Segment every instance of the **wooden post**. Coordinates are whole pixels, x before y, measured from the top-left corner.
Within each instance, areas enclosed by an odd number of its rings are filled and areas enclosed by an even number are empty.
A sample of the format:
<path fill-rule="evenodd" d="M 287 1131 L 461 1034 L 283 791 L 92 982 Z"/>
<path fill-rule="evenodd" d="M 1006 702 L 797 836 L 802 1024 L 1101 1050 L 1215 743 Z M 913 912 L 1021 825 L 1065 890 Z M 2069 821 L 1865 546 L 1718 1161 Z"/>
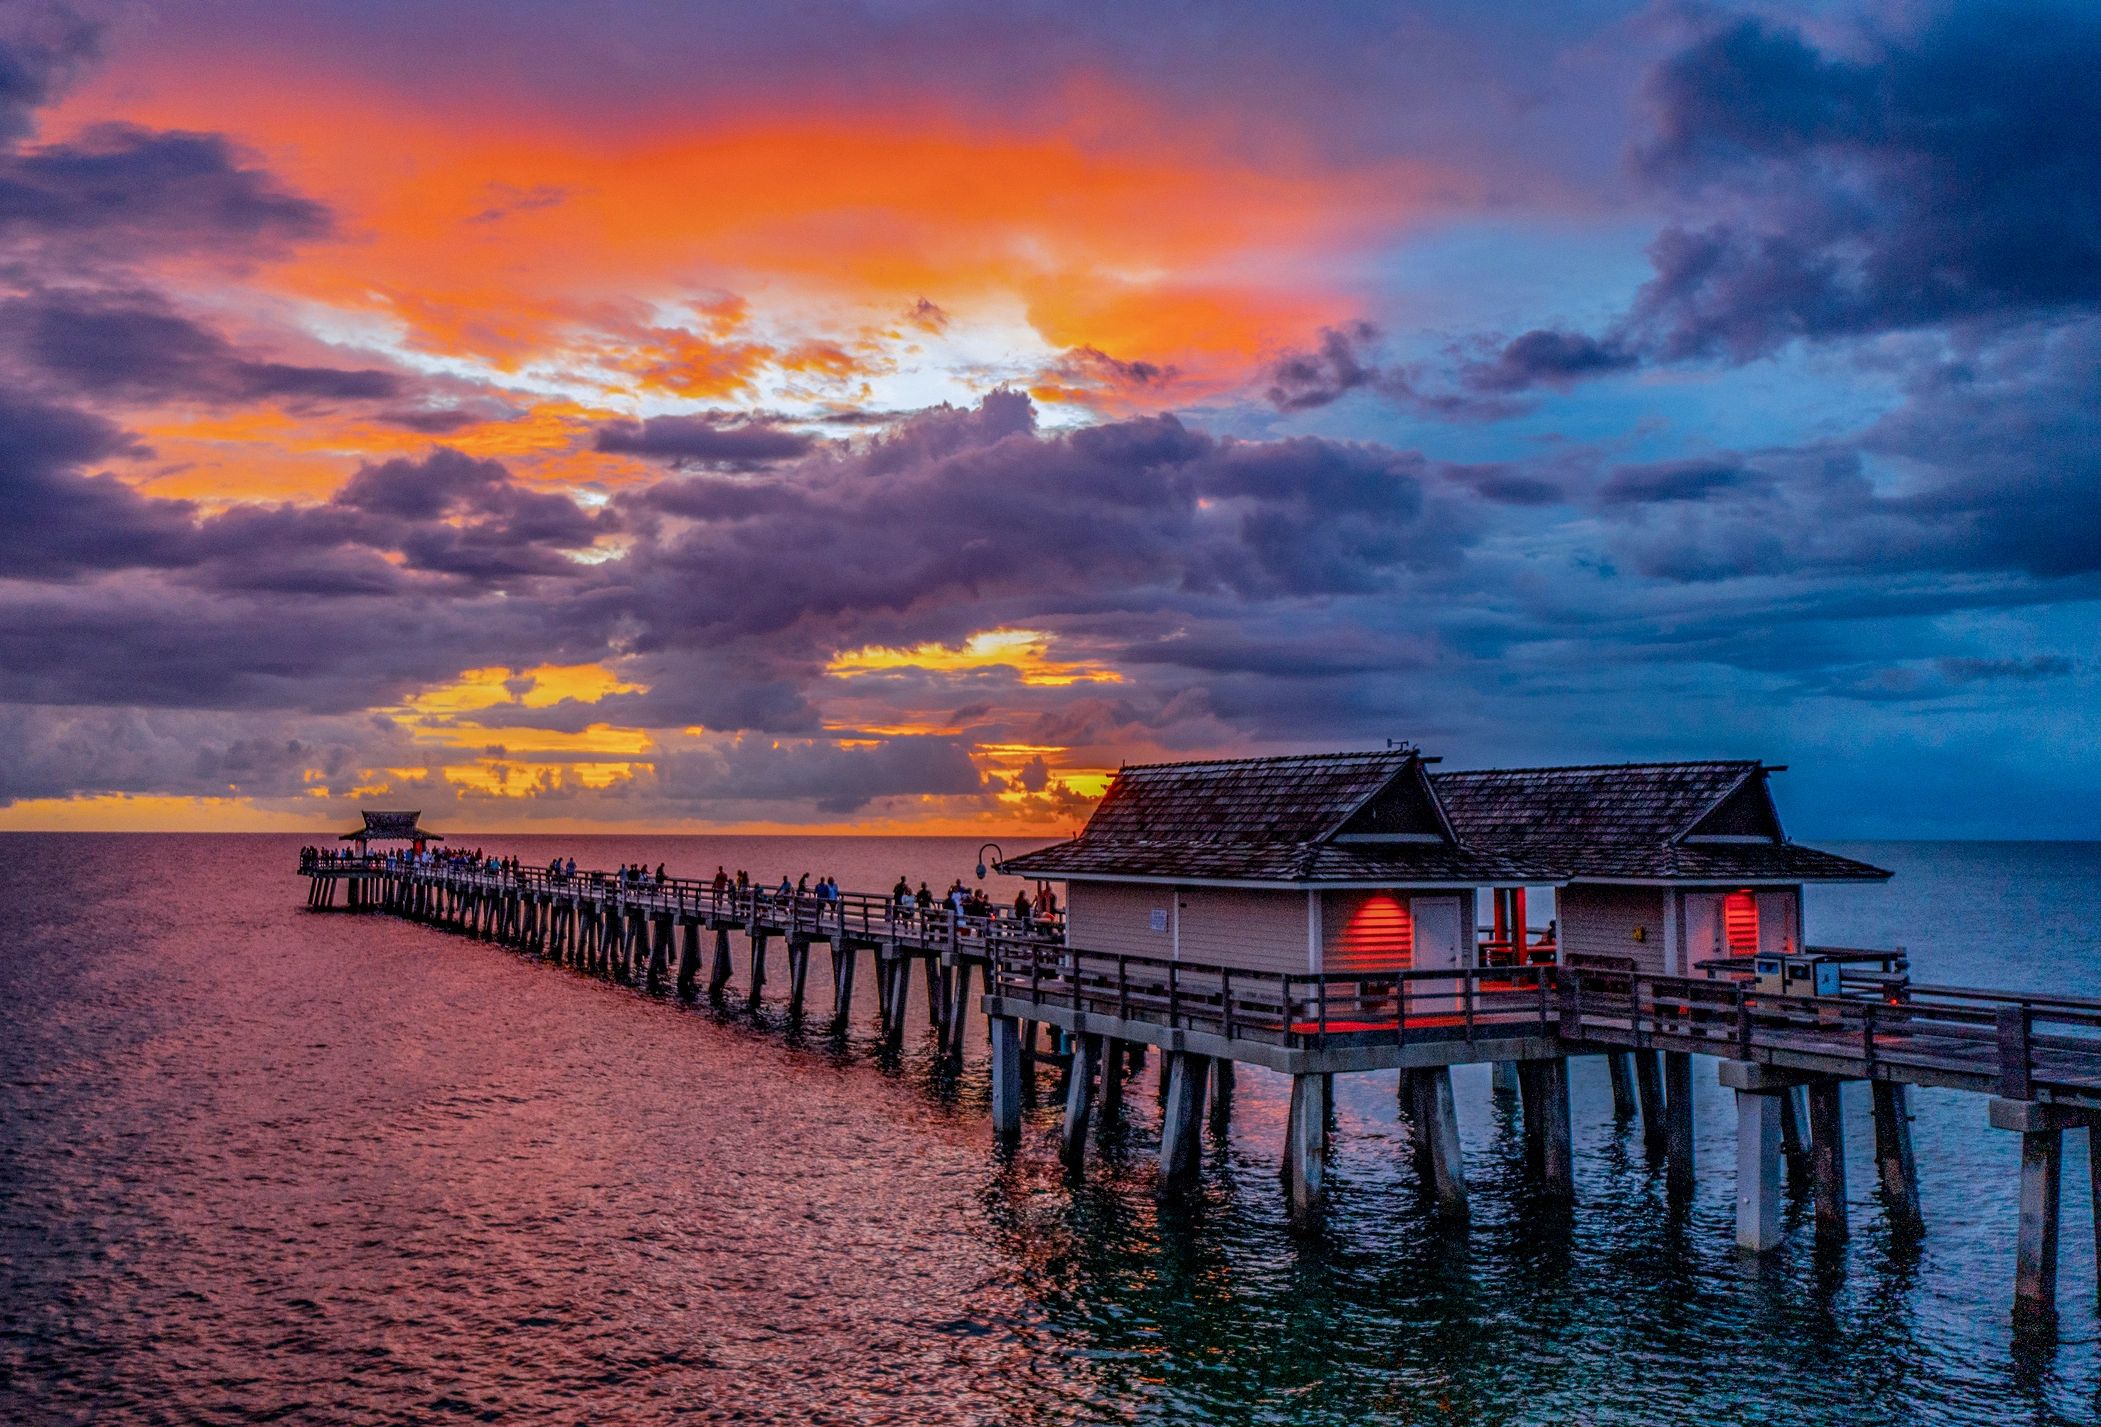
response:
<path fill-rule="evenodd" d="M 673 933 L 669 915 L 659 914 L 648 917 L 650 951 L 647 972 L 647 990 L 656 995 L 661 989 L 663 980 L 669 969 Z"/>
<path fill-rule="evenodd" d="M 832 954 L 835 1000 L 835 1012 L 832 1024 L 833 1032 L 844 1035 L 850 1026 L 858 952 L 854 945 L 842 936 L 832 943 Z"/>
<path fill-rule="evenodd" d="M 1410 1095 L 1410 1107 L 1415 1143 L 1415 1160 L 1419 1181 L 1432 1197 L 1439 1217 L 1449 1222 L 1464 1222 L 1470 1216 L 1450 1070 L 1442 1067 L 1404 1072 Z"/>
<path fill-rule="evenodd" d="M 1095 1076 L 1102 1056 L 1102 1037 L 1091 1032 L 1074 1036 L 1071 1066 L 1068 1078 L 1065 1114 L 1061 1138 L 1061 1155 L 1068 1168 L 1076 1172 L 1083 1167 Z"/>
<path fill-rule="evenodd" d="M 907 1015 L 911 960 L 901 949 L 894 949 L 888 967 L 890 989 L 888 1004 L 889 1019 L 885 1031 L 885 1043 L 892 1050 L 901 1047 Z"/>
<path fill-rule="evenodd" d="M 1491 1090 L 1493 1095 L 1500 1098 L 1518 1098 L 1522 1092 L 1518 1064 L 1512 1061 L 1497 1061 L 1492 1064 Z"/>
<path fill-rule="evenodd" d="M 1528 1164 L 1539 1177 L 1546 1194 L 1557 1199 L 1573 1199 L 1573 1152 L 1566 1057 L 1520 1062 L 1519 1069 Z"/>
<path fill-rule="evenodd" d="M 1169 1088 L 1162 1121 L 1160 1156 L 1160 1182 L 1163 1189 L 1179 1188 L 1195 1177 L 1199 1166 L 1199 1144 L 1209 1058 L 1185 1052 L 1168 1052 L 1163 1070 Z"/>
<path fill-rule="evenodd" d="M 690 1002 L 696 998 L 698 976 L 701 957 L 700 944 L 700 925 L 697 917 L 681 916 L 679 923 L 681 948 L 676 990 L 679 1000 Z"/>
<path fill-rule="evenodd" d="M 1212 1134 L 1223 1137 L 1229 1132 L 1235 1085 L 1234 1061 L 1224 1058 L 1217 1058 L 1212 1061 L 1209 1121 Z"/>
<path fill-rule="evenodd" d="M 1875 1139 L 1878 1173 L 1892 1234 L 1909 1240 L 1924 1234 L 1924 1224 L 1920 1209 L 1916 1165 L 1913 1149 L 1908 1102 L 1908 1087 L 1900 1083 L 1878 1081 L 1872 1082 Z"/>
<path fill-rule="evenodd" d="M 1815 1225 L 1819 1238 L 1829 1242 L 1841 1242 L 1848 1236 L 1843 1124 L 1841 1109 L 1841 1082 L 1834 1078 L 1820 1078 L 1807 1084 L 1810 1130 L 1810 1147 Z"/>
<path fill-rule="evenodd" d="M 1034 1104 L 1036 1096 L 1037 1045 L 1040 1027 L 1038 1022 L 1024 1020 L 1021 1024 L 1020 1047 L 1020 1085 L 1024 1104 Z"/>
<path fill-rule="evenodd" d="M 766 946 L 769 936 L 768 932 L 755 926 L 750 934 L 750 968 L 749 1007 L 755 1011 L 760 1005 L 766 974 Z"/>
<path fill-rule="evenodd" d="M 1811 1169 L 1804 1127 L 1807 1112 L 1802 1108 L 1801 1088 L 1789 1087 L 1780 1093 L 1781 1139 L 1781 1152 L 1791 1190 L 1798 1192 L 1806 1189 L 1811 1179 Z"/>
<path fill-rule="evenodd" d="M 2014 1317 L 2015 1328 L 2025 1333 L 2047 1333 L 2055 1330 L 2057 1320 L 2056 1289 L 2061 1181 L 2062 1129 L 2054 1126 L 2022 1132 Z"/>
<path fill-rule="evenodd" d="M 1328 1082 L 1323 1074 L 1314 1073 L 1293 1075 L 1284 1160 L 1290 1213 L 1293 1223 L 1302 1229 L 1317 1227 L 1323 1217 L 1328 1111 Z"/>
<path fill-rule="evenodd" d="M 1119 1125 L 1123 1114 L 1123 1096 L 1128 1064 L 1123 1041 L 1105 1037 L 1101 1063 L 1097 1121 L 1098 1130 L 1106 1137 Z"/>
<path fill-rule="evenodd" d="M 1675 1200 L 1688 1200 L 1694 1192 L 1694 1106 L 1690 1052 L 1667 1051 L 1662 1053 L 1666 1123 L 1665 1146 L 1667 1193 Z"/>
<path fill-rule="evenodd" d="M 948 1041 L 943 1064 L 947 1074 L 960 1074 L 965 1054 L 965 1032 L 969 1022 L 970 985 L 972 973 L 971 963 L 959 959 L 954 967 L 952 992 L 948 1018 L 949 1028 Z"/>
<path fill-rule="evenodd" d="M 1637 1105 L 1632 1057 L 1629 1052 L 1615 1052 L 1606 1054 L 1616 1123 L 1624 1124 L 1634 1119 L 1637 1113 Z"/>
<path fill-rule="evenodd" d="M 715 928 L 714 953 L 707 990 L 710 1000 L 720 1000 L 732 976 L 731 934 L 728 926 L 722 925 Z"/>
<path fill-rule="evenodd" d="M 1646 1159 L 1652 1166 L 1663 1161 L 1667 1154 L 1667 1110 L 1661 1075 L 1659 1053 L 1651 1048 L 1632 1052 L 1635 1071 Z"/>
<path fill-rule="evenodd" d="M 1021 1039 L 1019 1022 L 1013 1017 L 997 1016 L 991 1018 L 991 1110 L 996 1141 L 1002 1145 L 1011 1145 L 1018 1139 L 1021 1128 L 1022 1107 L 1021 1086 Z"/>
<path fill-rule="evenodd" d="M 788 1015 L 791 1022 L 799 1022 L 803 1016 L 811 944 L 807 938 L 791 935 L 787 942 L 790 983 Z"/>
<path fill-rule="evenodd" d="M 1780 1181 L 1781 1112 L 1788 1093 L 1757 1092 L 1737 1089 L 1736 1238 L 1739 1248 L 1759 1254 L 1770 1250 L 1781 1244 Z"/>

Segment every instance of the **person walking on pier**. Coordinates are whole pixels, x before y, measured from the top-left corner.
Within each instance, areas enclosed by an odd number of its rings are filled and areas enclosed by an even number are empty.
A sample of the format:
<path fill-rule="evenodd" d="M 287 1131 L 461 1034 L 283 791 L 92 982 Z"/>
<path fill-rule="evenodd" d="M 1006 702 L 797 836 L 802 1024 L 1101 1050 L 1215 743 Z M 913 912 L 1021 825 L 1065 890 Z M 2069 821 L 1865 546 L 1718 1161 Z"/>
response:
<path fill-rule="evenodd" d="M 901 874 L 891 892 L 891 899 L 894 906 L 900 909 L 908 909 L 911 898 L 911 888 L 905 877 Z"/>
<path fill-rule="evenodd" d="M 1017 892 L 1013 909 L 1014 918 L 1025 931 L 1032 926 L 1033 906 L 1025 888 Z"/>
<path fill-rule="evenodd" d="M 711 889 L 713 905 L 719 907 L 725 899 L 729 886 L 730 880 L 724 866 L 719 864 L 713 879 Z"/>

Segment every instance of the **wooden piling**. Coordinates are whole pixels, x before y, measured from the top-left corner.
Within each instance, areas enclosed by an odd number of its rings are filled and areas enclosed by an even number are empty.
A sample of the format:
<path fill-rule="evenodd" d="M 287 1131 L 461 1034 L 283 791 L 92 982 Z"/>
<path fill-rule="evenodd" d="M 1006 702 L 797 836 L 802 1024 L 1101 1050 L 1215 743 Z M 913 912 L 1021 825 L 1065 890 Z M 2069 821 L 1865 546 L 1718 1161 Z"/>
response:
<path fill-rule="evenodd" d="M 1097 1128 L 1104 1137 L 1108 1136 L 1122 1123 L 1123 1103 L 1128 1063 L 1126 1044 L 1120 1040 L 1105 1037 L 1099 1077 L 1100 1082 L 1097 1100 Z"/>
<path fill-rule="evenodd" d="M 2025 1333 L 2054 1332 L 2057 1322 L 2056 1290 L 2061 1184 L 2062 1130 L 2055 1125 L 2022 1133 L 2014 1315 L 2015 1328 Z"/>
<path fill-rule="evenodd" d="M 1791 1086 L 1780 1092 L 1781 1153 L 1790 1190 L 1796 1192 L 1807 1191 L 1812 1175 L 1805 1128 L 1806 1116 L 1800 1086 Z"/>
<path fill-rule="evenodd" d="M 1068 1168 L 1076 1172 L 1084 1166 L 1088 1126 L 1091 1113 L 1095 1076 L 1102 1057 L 1102 1036 L 1086 1032 L 1075 1037 L 1067 1089 L 1065 1112 L 1060 1144 L 1061 1156 Z"/>
<path fill-rule="evenodd" d="M 1635 1071 L 1646 1161 L 1653 1166 L 1664 1162 L 1668 1152 L 1668 1118 L 1658 1052 L 1649 1048 L 1631 1052 Z"/>
<path fill-rule="evenodd" d="M 1815 1227 L 1820 1240 L 1839 1243 L 1848 1236 L 1846 1205 L 1846 1177 L 1841 1093 L 1842 1083 L 1834 1078 L 1820 1078 L 1807 1084 L 1810 1136 L 1810 1150 Z"/>
<path fill-rule="evenodd" d="M 1328 1082 L 1321 1073 L 1293 1075 L 1284 1162 L 1289 1211 L 1293 1223 L 1303 1230 L 1318 1227 L 1325 1212 L 1325 1173 L 1328 1133 Z"/>
<path fill-rule="evenodd" d="M 1011 1145 L 1019 1138 L 1022 1112 L 1021 1078 L 1022 1074 L 1020 1024 L 1014 1017 L 991 1017 L 991 1111 L 996 1141 L 1002 1145 Z"/>
<path fill-rule="evenodd" d="M 660 992 L 664 978 L 669 972 L 672 952 L 673 930 L 669 914 L 658 914 L 647 918 L 650 925 L 650 948 L 646 979 L 647 989 L 652 996 Z"/>
<path fill-rule="evenodd" d="M 770 935 L 767 931 L 754 927 L 750 930 L 750 966 L 749 1005 L 754 1011 L 759 1008 L 766 977 L 766 945 Z"/>
<path fill-rule="evenodd" d="M 1878 1176 L 1892 1235 L 1913 1240 L 1924 1233 L 1911 1131 L 1907 1085 L 1876 1080 L 1872 1085 L 1874 1126 Z"/>
<path fill-rule="evenodd" d="M 857 948 L 842 936 L 832 942 L 832 965 L 835 1009 L 831 1027 L 834 1033 L 844 1035 L 850 1028 L 858 952 Z"/>
<path fill-rule="evenodd" d="M 700 924 L 697 918 L 682 915 L 679 919 L 680 956 L 675 993 L 681 1001 L 693 1001 L 697 995 L 697 983 L 701 958 L 700 939 Z"/>
<path fill-rule="evenodd" d="M 709 999 L 719 1001 L 732 977 L 732 955 L 730 929 L 726 924 L 715 927 L 713 957 L 707 989 Z"/>
<path fill-rule="evenodd" d="M 951 977 L 945 978 L 949 991 L 947 1043 L 943 1053 L 944 1072 L 952 1075 L 960 1073 L 964 1061 L 966 1032 L 969 1021 L 970 986 L 972 971 L 970 962 L 958 960 Z"/>
<path fill-rule="evenodd" d="M 1414 1138 L 1414 1160 L 1419 1182 L 1433 1204 L 1438 1217 L 1452 1224 L 1466 1221 L 1470 1213 L 1450 1070 L 1444 1066 L 1403 1072 Z"/>
<path fill-rule="evenodd" d="M 1209 1126 L 1214 1135 L 1223 1137 L 1229 1132 L 1235 1086 L 1234 1062 L 1224 1058 L 1214 1058 L 1211 1067 L 1211 1088 L 1209 1100 Z"/>
<path fill-rule="evenodd" d="M 1195 1178 L 1200 1164 L 1200 1139 L 1206 1083 L 1212 1062 L 1206 1057 L 1187 1052 L 1168 1052 L 1162 1070 L 1169 1089 L 1162 1118 L 1160 1154 L 1160 1184 L 1163 1189 L 1176 1190 Z"/>
<path fill-rule="evenodd" d="M 1520 1062 L 1518 1066 L 1527 1161 L 1548 1196 L 1561 1199 L 1573 1198 L 1573 1147 L 1566 1057 L 1556 1057 Z"/>
<path fill-rule="evenodd" d="M 1661 1054 L 1664 1088 L 1666 1184 L 1669 1196 L 1680 1201 L 1691 1199 L 1695 1185 L 1694 1150 L 1694 1100 L 1690 1052 L 1665 1051 Z"/>
<path fill-rule="evenodd" d="M 810 941 L 805 937 L 791 936 L 787 942 L 790 987 L 788 1005 L 788 1015 L 791 1021 L 799 1021 L 803 1018 L 810 950 Z"/>
<path fill-rule="evenodd" d="M 1605 1057 L 1609 1074 L 1615 1122 L 1624 1124 L 1634 1119 L 1638 1109 L 1635 1089 L 1632 1055 L 1626 1052 L 1610 1052 Z"/>
<path fill-rule="evenodd" d="M 1762 1254 L 1778 1246 L 1782 1240 L 1780 1206 L 1781 1115 L 1790 1094 L 1737 1089 L 1736 1240 L 1741 1249 Z"/>

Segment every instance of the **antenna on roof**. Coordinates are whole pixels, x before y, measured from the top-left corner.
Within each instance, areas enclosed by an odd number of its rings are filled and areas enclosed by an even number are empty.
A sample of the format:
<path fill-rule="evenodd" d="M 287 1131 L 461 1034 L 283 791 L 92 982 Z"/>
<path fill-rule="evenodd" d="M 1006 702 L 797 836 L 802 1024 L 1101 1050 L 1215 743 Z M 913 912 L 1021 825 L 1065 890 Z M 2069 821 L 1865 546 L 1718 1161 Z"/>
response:
<path fill-rule="evenodd" d="M 1388 751 L 1396 751 L 1409 754 L 1420 754 L 1420 746 L 1409 740 L 1397 740 L 1388 736 L 1385 740 L 1385 746 Z"/>

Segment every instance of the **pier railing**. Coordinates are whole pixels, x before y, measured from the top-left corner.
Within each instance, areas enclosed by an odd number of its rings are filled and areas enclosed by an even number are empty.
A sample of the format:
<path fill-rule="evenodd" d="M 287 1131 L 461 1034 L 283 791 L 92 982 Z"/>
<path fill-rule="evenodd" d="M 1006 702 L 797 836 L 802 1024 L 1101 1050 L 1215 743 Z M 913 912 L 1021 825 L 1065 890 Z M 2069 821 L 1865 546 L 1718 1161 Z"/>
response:
<path fill-rule="evenodd" d="M 1011 1004 L 1063 1007 L 1084 1014 L 1297 1048 L 1552 1037 L 1567 1048 L 1659 1047 L 1779 1063 L 1836 1074 L 1954 1085 L 2018 1099 L 2056 1099 L 2101 1106 L 2101 999 L 1905 983 L 1865 968 L 1879 953 L 1859 952 L 1860 972 L 1842 976 L 1839 996 L 1773 995 L 1747 979 L 1662 976 L 1620 959 L 1565 956 L 1562 964 L 1294 974 L 1066 946 L 1061 923 L 999 913 L 966 916 L 947 904 L 907 911 L 887 896 L 848 892 L 829 898 L 756 886 L 716 888 L 711 880 L 555 873 L 541 867 L 502 871 L 336 857 L 302 865 L 316 875 L 371 872 L 463 890 L 589 897 L 617 910 L 697 916 L 810 940 L 842 938 L 985 962 L 987 993 Z"/>

